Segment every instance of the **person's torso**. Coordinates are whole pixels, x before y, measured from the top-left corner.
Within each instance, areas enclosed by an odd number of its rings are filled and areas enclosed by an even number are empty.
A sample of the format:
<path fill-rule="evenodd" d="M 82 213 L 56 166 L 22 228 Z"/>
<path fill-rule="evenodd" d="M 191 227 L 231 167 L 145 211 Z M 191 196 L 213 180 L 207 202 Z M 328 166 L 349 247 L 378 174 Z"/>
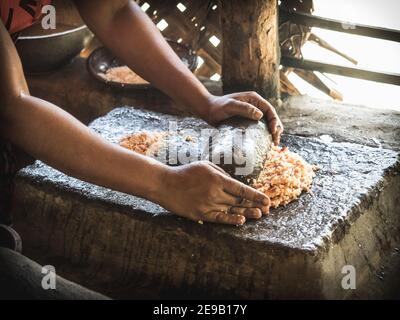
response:
<path fill-rule="evenodd" d="M 50 4 L 52 0 L 0 0 L 0 17 L 1 21 L 12 36 L 15 42 L 16 37 L 20 31 L 34 24 L 42 15 L 42 10 L 43 6 Z M 10 210 L 13 178 L 16 172 L 16 160 L 13 147 L 6 141 L 4 141 L 0 136 L 0 223 L 7 224 L 11 223 Z"/>
<path fill-rule="evenodd" d="M 52 0 L 0 0 L 0 16 L 1 20 L 8 31 L 12 34 L 19 32 L 35 23 L 42 15 L 42 10 L 43 6 L 50 4 Z"/>

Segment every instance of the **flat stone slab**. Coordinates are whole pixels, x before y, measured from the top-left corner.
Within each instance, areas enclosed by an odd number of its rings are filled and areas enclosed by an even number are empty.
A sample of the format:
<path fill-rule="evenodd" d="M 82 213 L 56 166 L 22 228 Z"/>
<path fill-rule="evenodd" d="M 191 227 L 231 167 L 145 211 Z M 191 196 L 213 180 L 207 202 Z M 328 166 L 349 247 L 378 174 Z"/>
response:
<path fill-rule="evenodd" d="M 375 271 L 400 242 L 399 191 L 400 185 L 398 154 L 394 151 L 348 143 L 328 143 L 312 138 L 284 135 L 281 143 L 300 155 L 308 162 L 320 166 L 314 181 L 311 194 L 303 194 L 298 200 L 284 207 L 272 209 L 270 215 L 257 221 L 251 221 L 240 227 L 234 227 L 210 224 L 200 225 L 172 215 L 158 205 L 136 197 L 89 184 L 67 176 L 39 161 L 19 172 L 16 193 L 19 203 L 15 211 L 15 223 L 24 238 L 27 251 L 37 256 L 46 248 L 42 260 L 59 258 L 66 265 L 64 273 L 84 284 L 108 294 L 127 297 L 135 296 L 133 288 L 145 288 L 158 296 L 171 295 L 173 291 L 178 295 L 255 298 L 304 297 L 345 297 L 351 294 L 340 287 L 341 269 L 346 264 L 355 265 L 362 276 L 359 281 L 360 286 L 366 284 Z M 207 127 L 203 121 L 130 108 L 119 108 L 93 122 L 90 127 L 112 142 L 118 142 L 122 137 L 135 132 L 165 130 L 171 121 L 177 120 L 182 146 L 190 142 L 185 142 L 186 129 L 192 129 L 192 135 Z M 129 288 L 121 293 L 121 287 Z"/>
<path fill-rule="evenodd" d="M 154 157 L 161 161 L 170 165 L 180 165 L 202 160 L 209 160 L 219 165 L 227 172 L 239 180 L 246 181 L 257 178 L 263 167 L 267 153 L 270 149 L 272 144 L 272 138 L 265 123 L 261 121 L 255 121 L 238 118 L 229 119 L 215 128 L 198 118 L 169 115 L 140 109 L 133 110 L 129 107 L 116 109 L 107 115 L 96 120 L 91 124 L 91 128 L 112 142 L 117 143 L 123 138 L 130 134 L 141 132 L 155 133 L 160 132 L 169 133 L 163 138 L 164 142 L 160 144 Z"/>
<path fill-rule="evenodd" d="M 292 134 L 310 137 L 317 137 L 323 135 L 329 135 L 335 142 L 351 142 L 378 148 L 380 147 L 397 151 L 400 151 L 400 111 L 367 107 L 360 105 L 354 105 L 303 96 L 292 96 L 285 101 L 283 106 L 278 112 L 286 131 Z"/>

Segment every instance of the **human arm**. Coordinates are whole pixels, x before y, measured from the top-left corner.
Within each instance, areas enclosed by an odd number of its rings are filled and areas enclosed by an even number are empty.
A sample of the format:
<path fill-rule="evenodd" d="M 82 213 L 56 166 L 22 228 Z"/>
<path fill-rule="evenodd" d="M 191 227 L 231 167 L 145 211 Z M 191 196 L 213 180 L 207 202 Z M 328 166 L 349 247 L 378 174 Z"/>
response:
<path fill-rule="evenodd" d="M 223 120 L 236 115 L 258 120 L 264 115 L 275 143 L 278 145 L 283 126 L 275 110 L 271 104 L 255 92 L 243 92 L 222 96 L 211 95 L 204 86 L 182 62 L 167 43 L 159 31 L 152 22 L 136 3 L 126 0 L 80 0 L 75 2 L 85 22 L 101 41 L 132 69 L 155 86 L 164 92 L 180 104 L 188 107 L 194 113 L 208 122 L 214 125 Z"/>
<path fill-rule="evenodd" d="M 19 58 L 13 43 L 2 23 L 0 23 L 0 91 L 0 135 L 33 156 L 67 174 L 89 182 L 123 192 L 139 196 L 160 204 L 172 212 L 191 219 L 234 224 L 244 223 L 245 215 L 252 218 L 255 213 L 259 216 L 264 201 L 268 201 L 267 197 L 229 177 L 209 163 L 199 163 L 178 168 L 171 168 L 157 161 L 130 151 L 107 141 L 88 128 L 68 113 L 48 102 L 30 95 Z M 251 201 L 246 205 L 251 208 L 242 214 L 230 215 L 222 212 L 233 206 L 238 206 L 238 197 Z M 200 179 L 200 183 L 191 183 Z"/>

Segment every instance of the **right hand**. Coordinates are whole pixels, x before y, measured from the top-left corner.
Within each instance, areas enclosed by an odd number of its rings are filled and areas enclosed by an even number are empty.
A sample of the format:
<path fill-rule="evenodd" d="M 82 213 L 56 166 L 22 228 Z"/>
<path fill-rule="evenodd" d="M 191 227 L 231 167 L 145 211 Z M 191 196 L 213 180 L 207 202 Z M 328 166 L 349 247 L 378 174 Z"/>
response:
<path fill-rule="evenodd" d="M 270 201 L 266 195 L 232 178 L 224 171 L 212 163 L 207 161 L 201 161 L 177 167 L 169 167 L 165 178 L 163 182 L 161 197 L 158 201 L 162 206 L 180 216 L 196 221 L 204 221 L 236 225 L 240 225 L 244 224 L 247 218 L 258 219 L 264 214 L 268 213 Z"/>

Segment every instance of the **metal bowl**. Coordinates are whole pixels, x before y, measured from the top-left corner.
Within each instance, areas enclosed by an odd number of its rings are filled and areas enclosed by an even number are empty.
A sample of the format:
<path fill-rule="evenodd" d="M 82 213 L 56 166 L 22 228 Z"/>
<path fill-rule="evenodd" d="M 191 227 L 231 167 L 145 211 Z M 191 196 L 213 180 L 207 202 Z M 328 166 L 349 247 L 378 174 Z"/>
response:
<path fill-rule="evenodd" d="M 43 73 L 49 72 L 68 64 L 76 55 L 80 53 L 92 36 L 92 34 L 85 25 L 77 26 L 79 27 L 73 26 L 63 25 L 63 31 L 59 32 L 42 35 L 28 35 L 22 34 L 18 38 L 16 45 L 17 50 L 21 59 L 23 67 L 25 72 L 30 74 Z"/>
<path fill-rule="evenodd" d="M 107 80 L 103 75 L 111 68 L 122 66 L 126 65 L 121 62 L 105 47 L 100 47 L 93 51 L 87 60 L 87 68 L 89 73 L 97 80 L 111 87 L 123 89 L 146 89 L 154 87 L 149 83 L 133 84 Z M 182 61 L 192 72 L 196 69 L 198 61 L 196 55 L 189 46 L 167 39 L 166 39 L 169 44 Z"/>

